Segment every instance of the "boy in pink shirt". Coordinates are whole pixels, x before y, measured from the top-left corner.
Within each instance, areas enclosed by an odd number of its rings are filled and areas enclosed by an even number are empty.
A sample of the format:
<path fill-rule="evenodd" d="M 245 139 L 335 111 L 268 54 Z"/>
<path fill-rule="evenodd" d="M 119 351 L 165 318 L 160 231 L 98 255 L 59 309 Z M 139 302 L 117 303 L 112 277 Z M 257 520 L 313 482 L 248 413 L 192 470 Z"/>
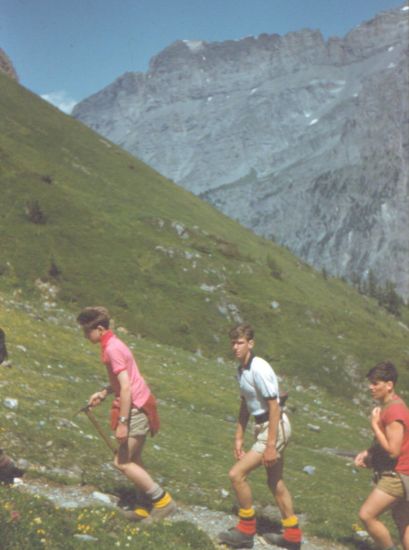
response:
<path fill-rule="evenodd" d="M 157 412 L 155 399 L 143 377 L 130 350 L 109 328 L 110 317 L 108 311 L 102 307 L 87 307 L 82 310 L 77 319 L 83 329 L 85 337 L 93 343 L 99 343 L 101 347 L 101 359 L 107 369 L 109 385 L 91 395 L 88 402 L 91 407 L 97 406 L 111 393 L 115 395 L 111 411 L 111 426 L 120 445 L 113 464 L 141 491 L 152 501 L 152 509 L 150 513 L 141 508 L 123 514 L 132 521 L 156 521 L 174 513 L 176 509 L 176 505 L 169 493 L 161 488 L 151 477 L 142 465 L 142 452 L 147 433 L 155 434 L 159 428 L 159 418 Z"/>

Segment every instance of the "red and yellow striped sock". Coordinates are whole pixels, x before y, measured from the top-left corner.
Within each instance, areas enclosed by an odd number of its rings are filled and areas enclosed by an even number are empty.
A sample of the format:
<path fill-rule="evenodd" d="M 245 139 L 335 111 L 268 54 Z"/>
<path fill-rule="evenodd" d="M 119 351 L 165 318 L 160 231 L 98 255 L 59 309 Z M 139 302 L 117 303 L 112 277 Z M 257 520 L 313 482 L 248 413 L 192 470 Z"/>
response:
<path fill-rule="evenodd" d="M 254 536 L 256 532 L 256 520 L 254 508 L 245 509 L 241 508 L 239 510 L 239 521 L 237 525 L 236 524 L 236 529 L 245 534 L 250 536 Z"/>
<path fill-rule="evenodd" d="M 283 533 L 283 537 L 286 541 L 291 542 L 297 543 L 301 542 L 302 537 L 302 533 L 299 527 L 298 523 L 298 519 L 296 515 L 290 516 L 292 517 L 282 519 L 282 525 L 284 530 Z"/>

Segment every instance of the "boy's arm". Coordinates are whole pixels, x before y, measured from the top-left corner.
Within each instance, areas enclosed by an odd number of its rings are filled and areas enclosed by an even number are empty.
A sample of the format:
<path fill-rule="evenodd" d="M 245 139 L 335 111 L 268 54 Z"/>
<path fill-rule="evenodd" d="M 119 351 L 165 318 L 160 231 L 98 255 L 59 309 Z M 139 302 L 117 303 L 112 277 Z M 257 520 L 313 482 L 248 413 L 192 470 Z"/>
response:
<path fill-rule="evenodd" d="M 250 415 L 249 414 L 245 400 L 242 396 L 239 410 L 238 421 L 236 429 L 235 442 L 235 448 L 234 450 L 236 459 L 239 460 L 243 456 L 244 452 L 243 446 L 244 440 L 244 435 Z"/>
<path fill-rule="evenodd" d="M 380 408 L 376 407 L 372 412 L 371 423 L 375 436 L 379 443 L 391 458 L 397 458 L 401 451 L 404 433 L 404 428 L 401 422 L 396 420 L 386 425 L 385 432 L 382 430 L 380 424 Z"/>
<path fill-rule="evenodd" d="M 128 418 L 130 413 L 131 405 L 131 387 L 129 377 L 126 370 L 120 372 L 117 376 L 118 381 L 120 385 L 120 394 L 119 398 L 120 412 L 120 416 Z"/>
<path fill-rule="evenodd" d="M 131 407 L 131 388 L 128 374 L 126 370 L 120 372 L 117 376 L 118 381 L 120 385 L 119 407 L 120 409 L 119 418 L 123 417 L 125 421 L 121 422 L 120 420 L 116 429 L 116 437 L 119 442 L 122 443 L 126 442 L 128 435 L 128 424 Z"/>
<path fill-rule="evenodd" d="M 276 443 L 277 433 L 277 429 L 280 418 L 281 411 L 280 406 L 277 399 L 268 399 L 269 414 L 269 418 L 268 437 L 267 441 L 266 448 L 263 455 L 263 464 L 268 467 L 273 465 L 277 459 Z"/>
<path fill-rule="evenodd" d="M 369 451 L 370 450 L 365 450 L 358 453 L 354 460 L 354 464 L 358 467 L 366 468 L 368 467 Z"/>
<path fill-rule="evenodd" d="M 88 405 L 92 407 L 94 407 L 98 405 L 103 401 L 104 401 L 109 394 L 113 392 L 111 386 L 107 386 L 102 389 L 102 390 L 98 391 L 91 395 L 88 401 Z"/>

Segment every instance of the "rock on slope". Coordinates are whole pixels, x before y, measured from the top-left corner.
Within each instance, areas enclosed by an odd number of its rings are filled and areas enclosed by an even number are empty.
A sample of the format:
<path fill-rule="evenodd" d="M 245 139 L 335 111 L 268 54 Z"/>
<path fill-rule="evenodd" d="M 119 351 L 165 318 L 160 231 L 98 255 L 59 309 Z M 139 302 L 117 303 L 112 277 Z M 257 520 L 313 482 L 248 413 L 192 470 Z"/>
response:
<path fill-rule="evenodd" d="M 18 77 L 13 65 L 11 61 L 3 49 L 0 48 L 0 71 L 3 72 L 12 78 L 18 81 Z"/>

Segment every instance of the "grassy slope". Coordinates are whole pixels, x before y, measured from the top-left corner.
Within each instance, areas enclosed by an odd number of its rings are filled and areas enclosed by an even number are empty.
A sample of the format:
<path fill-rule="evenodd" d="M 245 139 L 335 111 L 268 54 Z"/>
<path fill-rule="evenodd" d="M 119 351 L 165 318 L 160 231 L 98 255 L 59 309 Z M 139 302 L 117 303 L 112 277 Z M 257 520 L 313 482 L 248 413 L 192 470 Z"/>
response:
<path fill-rule="evenodd" d="M 104 368 L 99 363 L 99 349 L 84 340 L 72 317 L 62 310 L 47 313 L 40 302 L 31 304 L 18 302 L 5 293 L 0 293 L 0 325 L 6 327 L 9 335 L 9 351 L 14 363 L 13 369 L 0 369 L 1 396 L 18 398 L 19 406 L 16 412 L 0 407 L 1 441 L 6 443 L 11 455 L 28 459 L 31 465 L 28 477 L 39 476 L 66 483 L 80 483 L 92 484 L 101 490 L 120 495 L 129 492 L 129 484 L 117 475 L 110 466 L 110 454 L 84 415 L 72 417 L 91 393 L 106 382 Z M 162 421 L 162 432 L 146 446 L 145 461 L 151 471 L 175 496 L 179 502 L 204 505 L 214 509 L 229 511 L 234 501 L 233 496 L 223 497 L 221 489 L 230 490 L 227 472 L 232 463 L 232 446 L 235 426 L 233 421 L 238 405 L 234 364 L 201 358 L 186 351 L 127 335 L 123 337 L 133 350 L 148 381 L 159 398 Z M 286 479 L 294 497 L 297 512 L 303 515 L 303 525 L 307 533 L 343 541 L 351 535 L 359 503 L 369 490 L 369 472 L 355 472 L 349 460 L 335 455 L 329 449 L 358 451 L 371 441 L 367 417 L 371 402 L 363 399 L 358 407 L 315 386 L 302 387 L 294 380 L 286 378 L 286 385 L 290 392 L 290 412 L 294 434 L 287 456 Z M 263 471 L 259 471 L 251 477 L 258 507 L 270 503 L 271 498 L 265 486 Z M 103 426 L 107 428 L 109 406 L 105 404 L 94 412 Z M 307 465 L 315 466 L 316 472 L 311 477 L 302 470 Z M 309 425 L 320 426 L 320 432 L 310 431 Z"/>
<path fill-rule="evenodd" d="M 360 448 L 368 442 L 367 421 L 368 403 L 361 413 L 350 399 L 361 392 L 364 373 L 374 362 L 389 356 L 401 369 L 401 388 L 409 387 L 408 332 L 395 319 L 337 279 L 328 280 L 274 244 L 257 237 L 76 122 L 0 75 L 0 186 L 1 192 L 0 325 L 7 329 L 15 370 L 0 371 L 2 395 L 19 398 L 20 406 L 16 414 L 1 407 L 3 437 L 13 454 L 26 457 L 34 464 L 77 471 L 77 476 L 104 489 L 120 490 L 120 481 L 107 467 L 102 477 L 100 458 L 109 456 L 101 443 L 57 421 L 68 418 L 104 380 L 104 371 L 97 367 L 98 351 L 82 340 L 71 313 L 90 303 L 105 303 L 131 332 L 128 338 L 161 402 L 164 428 L 156 443 L 161 448 L 147 447 L 147 461 L 180 500 L 227 510 L 232 500 L 220 497 L 220 487 L 228 488 L 227 476 L 234 425 L 225 418 L 236 413 L 237 397 L 232 366 L 215 361 L 216 356 L 227 356 L 226 332 L 238 313 L 256 326 L 259 353 L 270 359 L 290 391 L 295 433 L 288 459 L 288 479 L 299 512 L 308 512 L 308 531 L 325 536 L 343 537 L 354 519 L 358 500 L 368 490 L 368 476 L 354 474 L 346 461 L 321 451 L 326 447 Z M 58 308 L 44 309 L 33 286 L 39 276 L 60 287 Z M 24 213 L 26 203 L 37 199 L 47 218 L 46 225 L 31 224 Z M 269 501 L 262 474 L 255 479 L 259 504 Z M 47 274 L 53 259 L 62 273 L 56 281 Z M 306 476 L 301 470 L 305 464 L 317 465 L 317 476 Z M 75 419 L 84 433 L 93 433 L 85 418 Z M 307 423 L 321 424 L 321 433 L 309 432 Z M 326 493 L 331 491 L 334 511 L 329 514 Z M 199 349 L 213 361 L 189 352 Z M 279 268 L 281 278 L 273 277 L 270 270 Z M 273 310 L 272 300 L 280 304 Z"/>
<path fill-rule="evenodd" d="M 407 331 L 397 325 L 394 319 L 338 280 L 325 280 L 316 272 L 273 243 L 258 238 L 202 201 L 168 181 L 131 156 L 105 141 L 84 126 L 61 113 L 9 79 L 0 75 L 0 185 L 2 200 L 0 227 L 2 242 L 0 262 L 0 285 L 30 290 L 37 278 L 50 279 L 48 273 L 53 260 L 62 273 L 54 282 L 60 289 L 59 298 L 76 309 L 94 303 L 105 303 L 133 333 L 190 350 L 201 349 L 206 356 L 224 355 L 226 330 L 237 318 L 235 311 L 256 326 L 259 344 L 263 351 L 281 370 L 341 391 L 349 390 L 354 379 L 351 365 L 357 364 L 358 377 L 372 363 L 384 357 L 392 358 L 408 372 Z M 37 200 L 48 219 L 45 225 L 32 224 L 25 215 L 26 204 Z M 271 258 L 282 274 L 281 279 L 271 276 Z M 281 304 L 277 310 L 270 307 L 273 300 Z"/>

